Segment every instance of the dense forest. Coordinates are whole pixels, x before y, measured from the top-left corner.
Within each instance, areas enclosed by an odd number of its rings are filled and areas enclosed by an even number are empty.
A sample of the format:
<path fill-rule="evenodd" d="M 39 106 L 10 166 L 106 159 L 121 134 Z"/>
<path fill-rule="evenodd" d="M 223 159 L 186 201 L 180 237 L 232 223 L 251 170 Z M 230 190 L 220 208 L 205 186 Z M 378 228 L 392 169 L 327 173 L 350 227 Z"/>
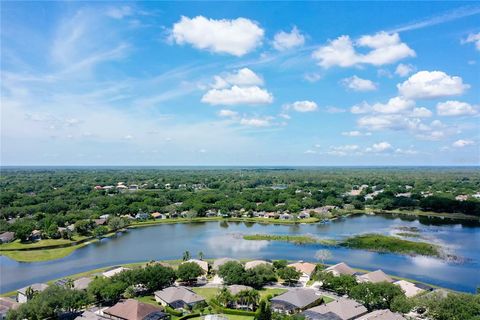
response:
<path fill-rule="evenodd" d="M 53 237 L 57 228 L 81 222 L 77 226 L 88 230 L 92 220 L 106 214 L 111 217 L 157 212 L 163 213 L 188 212 L 190 216 L 202 217 L 212 210 L 227 216 L 250 215 L 256 211 L 298 213 L 302 210 L 330 206 L 344 210 L 362 209 L 383 210 L 418 210 L 448 213 L 460 213 L 480 216 L 480 171 L 476 168 L 300 168 L 293 169 L 241 168 L 210 169 L 106 168 L 21 169 L 2 168 L 0 180 L 0 231 L 19 231 L 25 233 L 34 229 L 50 230 Z"/>

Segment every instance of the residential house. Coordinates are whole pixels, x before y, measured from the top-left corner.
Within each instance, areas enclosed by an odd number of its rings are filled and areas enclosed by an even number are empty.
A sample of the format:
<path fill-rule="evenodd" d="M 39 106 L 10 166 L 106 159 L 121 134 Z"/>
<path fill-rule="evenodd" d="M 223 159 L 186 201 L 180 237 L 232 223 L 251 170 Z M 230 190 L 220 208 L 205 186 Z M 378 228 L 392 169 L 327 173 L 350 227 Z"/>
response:
<path fill-rule="evenodd" d="M 246 270 L 254 268 L 261 265 L 272 265 L 272 263 L 267 261 L 261 260 L 252 260 L 254 261 L 249 261 L 245 263 L 245 268 Z"/>
<path fill-rule="evenodd" d="M 155 219 L 166 219 L 166 215 L 163 214 L 159 212 L 155 212 L 151 214 L 151 217 Z"/>
<path fill-rule="evenodd" d="M 214 271 L 218 271 L 220 266 L 221 266 L 228 262 L 240 262 L 237 260 L 232 258 L 224 257 L 226 258 L 222 258 L 216 259 L 214 260 L 212 268 Z"/>
<path fill-rule="evenodd" d="M 206 217 L 215 217 L 217 216 L 217 212 L 214 210 L 208 210 L 206 213 Z"/>
<path fill-rule="evenodd" d="M 285 213 L 281 214 L 279 217 L 279 219 L 284 220 L 289 220 L 293 218 L 291 214 Z"/>
<path fill-rule="evenodd" d="M 98 217 L 101 219 L 103 219 L 108 220 L 110 216 L 109 214 L 104 214 Z"/>
<path fill-rule="evenodd" d="M 30 297 L 28 297 L 29 292 L 31 287 L 32 292 L 36 293 L 41 292 L 48 288 L 48 285 L 43 283 L 35 283 L 20 289 L 17 292 L 17 302 L 20 303 L 24 303 L 28 301 Z"/>
<path fill-rule="evenodd" d="M 401 287 L 407 297 L 412 297 L 421 293 L 425 291 L 425 290 L 421 288 L 416 286 L 416 284 L 410 282 L 405 280 L 400 280 L 393 283 Z"/>
<path fill-rule="evenodd" d="M 74 280 L 74 289 L 79 290 L 85 290 L 89 287 L 87 286 L 94 280 L 90 277 L 81 277 L 81 278 Z"/>
<path fill-rule="evenodd" d="M 201 267 L 201 269 L 206 273 L 204 274 L 208 273 L 209 268 L 208 263 L 209 262 L 201 260 L 195 259 L 191 259 L 185 262 L 191 262 L 195 263 Z"/>
<path fill-rule="evenodd" d="M 169 287 L 154 293 L 155 297 L 155 300 L 164 306 L 169 306 L 175 309 L 189 308 L 193 307 L 198 304 L 205 302 L 205 299 L 192 291 L 184 287 L 180 286 L 178 287 Z"/>
<path fill-rule="evenodd" d="M 357 281 L 361 283 L 368 282 L 374 283 L 387 282 L 393 282 L 393 279 L 391 278 L 381 270 L 378 270 L 371 272 L 357 276 Z"/>
<path fill-rule="evenodd" d="M 147 213 L 141 212 L 139 212 L 135 215 L 135 219 L 138 220 L 147 220 L 149 218 L 149 214 Z"/>
<path fill-rule="evenodd" d="M 464 201 L 468 200 L 468 195 L 457 195 L 455 198 L 455 200 L 460 201 Z"/>
<path fill-rule="evenodd" d="M 7 313 L 11 310 L 16 310 L 20 305 L 19 303 L 12 299 L 7 297 L 0 297 L 0 320 L 2 320 L 6 319 L 6 317 Z"/>
<path fill-rule="evenodd" d="M 300 261 L 299 262 L 290 264 L 287 266 L 295 268 L 297 271 L 301 273 L 301 275 L 299 279 L 300 282 L 304 282 L 305 283 L 309 281 L 311 276 L 314 272 L 316 268 L 316 265 L 311 263 Z"/>
<path fill-rule="evenodd" d="M 116 267 L 102 273 L 103 276 L 108 278 L 113 277 L 113 276 L 118 274 L 124 271 L 130 270 L 129 268 L 121 267 Z"/>
<path fill-rule="evenodd" d="M 302 314 L 306 319 L 311 320 L 349 320 L 354 319 L 369 312 L 366 307 L 354 300 L 345 298 L 339 298 L 337 300 L 311 308 L 303 312 Z"/>
<path fill-rule="evenodd" d="M 347 263 L 342 262 L 335 265 L 329 267 L 325 269 L 325 272 L 329 272 L 335 276 L 346 275 L 352 275 L 356 274 L 356 271 L 346 264 Z"/>
<path fill-rule="evenodd" d="M 229 285 L 227 288 L 232 295 L 236 295 L 242 291 L 254 290 L 253 289 L 253 288 L 249 286 L 241 285 Z"/>
<path fill-rule="evenodd" d="M 301 219 L 305 219 L 310 218 L 310 213 L 305 210 L 303 211 L 297 216 Z"/>
<path fill-rule="evenodd" d="M 383 309 L 385 310 L 377 310 L 364 315 L 359 318 L 356 319 L 358 320 L 406 320 L 403 316 L 397 313 L 394 313 L 387 309 Z"/>
<path fill-rule="evenodd" d="M 41 231 L 39 230 L 33 230 L 30 235 L 29 240 L 32 241 L 37 241 L 41 240 Z"/>
<path fill-rule="evenodd" d="M 139 188 L 139 186 L 135 184 L 131 184 L 133 185 L 129 185 L 128 189 L 131 191 L 137 191 Z"/>
<path fill-rule="evenodd" d="M 397 197 L 405 197 L 410 198 L 412 194 L 411 192 L 407 192 L 403 193 L 398 193 L 394 196 Z"/>
<path fill-rule="evenodd" d="M 99 218 L 101 219 L 94 219 L 94 222 L 96 226 L 100 226 L 108 224 L 107 223 L 107 219 Z"/>
<path fill-rule="evenodd" d="M 0 244 L 4 243 L 8 243 L 14 240 L 15 238 L 15 232 L 8 232 L 8 231 L 0 234 Z"/>
<path fill-rule="evenodd" d="M 162 309 L 151 304 L 144 303 L 134 299 L 127 299 L 119 302 L 113 306 L 103 311 L 103 316 L 108 319 L 123 320 L 164 320 L 170 319 L 170 316 L 162 311 Z"/>
<path fill-rule="evenodd" d="M 93 311 L 89 310 L 85 310 L 81 315 L 77 316 L 74 320 L 105 320 L 106 318 L 98 314 Z"/>
<path fill-rule="evenodd" d="M 290 314 L 304 310 L 313 307 L 322 303 L 323 299 L 320 293 L 312 289 L 300 288 L 296 288 L 298 289 L 293 289 L 271 299 L 271 307 L 273 311 L 282 313 L 286 313 Z"/>

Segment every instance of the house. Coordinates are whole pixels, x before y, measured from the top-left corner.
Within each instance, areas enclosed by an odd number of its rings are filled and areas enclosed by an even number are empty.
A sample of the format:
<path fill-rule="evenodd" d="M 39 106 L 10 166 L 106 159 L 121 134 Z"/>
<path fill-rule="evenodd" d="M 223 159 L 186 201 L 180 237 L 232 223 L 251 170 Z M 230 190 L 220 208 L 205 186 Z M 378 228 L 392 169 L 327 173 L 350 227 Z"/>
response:
<path fill-rule="evenodd" d="M 128 187 L 122 184 L 120 184 L 116 186 L 116 189 L 120 190 L 120 191 L 128 189 Z"/>
<path fill-rule="evenodd" d="M 81 315 L 77 316 L 74 320 L 103 320 L 107 319 L 90 310 L 85 310 Z"/>
<path fill-rule="evenodd" d="M 387 309 L 383 309 L 385 310 L 377 310 L 364 315 L 359 318 L 356 319 L 358 320 L 406 320 L 403 316 L 397 313 L 394 313 Z"/>
<path fill-rule="evenodd" d="M 133 185 L 130 185 L 128 189 L 131 191 L 137 191 L 139 188 L 139 186 L 135 184 L 131 184 Z"/>
<path fill-rule="evenodd" d="M 103 219 L 108 220 L 110 216 L 109 214 L 105 214 L 98 217 L 101 219 Z"/>
<path fill-rule="evenodd" d="M 410 198 L 412 194 L 411 192 L 408 192 L 404 193 L 398 193 L 394 196 L 397 197 L 405 197 Z"/>
<path fill-rule="evenodd" d="M 244 291 L 253 290 L 253 288 L 249 286 L 241 285 L 229 285 L 227 288 L 229 292 L 233 295 L 237 295 L 239 292 Z"/>
<path fill-rule="evenodd" d="M 416 284 L 404 280 L 400 280 L 393 283 L 401 287 L 407 297 L 412 297 L 425 291 L 425 290 L 416 286 Z"/>
<path fill-rule="evenodd" d="M 107 223 L 107 219 L 99 218 L 101 219 L 94 219 L 94 222 L 96 226 L 100 226 L 108 224 Z"/>
<path fill-rule="evenodd" d="M 103 190 L 103 187 L 99 185 L 98 185 L 94 187 L 94 190 Z"/>
<path fill-rule="evenodd" d="M 41 240 L 41 231 L 39 230 L 33 230 L 29 238 L 30 241 L 37 241 Z"/>
<path fill-rule="evenodd" d="M 261 260 L 254 260 L 245 263 L 245 268 L 246 270 L 254 268 L 261 265 L 271 265 L 273 264 L 267 261 Z"/>
<path fill-rule="evenodd" d="M 43 283 L 35 283 L 23 288 L 22 288 L 17 291 L 17 302 L 20 303 L 24 303 L 28 301 L 30 297 L 28 295 L 31 287 L 32 292 L 36 293 L 41 292 L 48 288 L 48 285 Z"/>
<path fill-rule="evenodd" d="M 374 283 L 387 282 L 393 282 L 393 279 L 391 278 L 381 270 L 378 270 L 371 272 L 357 276 L 357 281 L 361 283 L 368 282 Z"/>
<path fill-rule="evenodd" d="M 102 273 L 103 276 L 108 278 L 113 277 L 113 276 L 118 274 L 124 271 L 130 270 L 129 268 L 121 267 L 117 267 L 106 271 Z"/>
<path fill-rule="evenodd" d="M 335 276 L 346 275 L 353 275 L 357 272 L 345 263 L 343 262 L 342 262 L 335 265 L 329 267 L 325 269 L 325 272 L 329 272 Z"/>
<path fill-rule="evenodd" d="M 282 294 L 271 299 L 271 307 L 273 311 L 282 313 L 286 313 L 290 314 L 310 308 L 318 305 L 324 301 L 320 293 L 312 289 L 298 288 L 296 289 L 290 290 Z"/>
<path fill-rule="evenodd" d="M 287 213 L 284 213 L 282 214 L 278 217 L 282 220 L 288 220 L 292 219 L 292 215 Z"/>
<path fill-rule="evenodd" d="M 311 276 L 315 270 L 316 269 L 316 265 L 311 263 L 299 261 L 300 262 L 289 264 L 288 267 L 292 267 L 302 274 L 301 275 L 299 281 L 302 282 L 307 282 L 309 281 Z"/>
<path fill-rule="evenodd" d="M 0 234 L 0 244 L 4 243 L 8 243 L 14 240 L 15 236 L 15 232 L 8 232 L 8 231 Z"/>
<path fill-rule="evenodd" d="M 337 300 L 311 308 L 303 312 L 302 314 L 306 319 L 313 320 L 328 320 L 332 319 L 345 320 L 349 320 L 354 319 L 369 312 L 363 305 L 354 300 L 345 298 L 339 298 Z"/>
<path fill-rule="evenodd" d="M 468 195 L 457 195 L 455 198 L 455 200 L 460 201 L 464 201 L 468 200 Z"/>
<path fill-rule="evenodd" d="M 237 260 L 232 258 L 224 257 L 226 258 L 221 258 L 214 260 L 212 268 L 214 271 L 218 271 L 220 266 L 221 266 L 228 262 L 240 262 Z"/>
<path fill-rule="evenodd" d="M 151 217 L 155 219 L 166 219 L 166 216 L 163 214 L 159 212 L 155 212 L 151 214 Z"/>
<path fill-rule="evenodd" d="M 215 217 L 217 216 L 217 212 L 213 210 L 210 210 L 206 212 L 206 217 Z"/>
<path fill-rule="evenodd" d="M 194 307 L 197 304 L 205 302 L 205 299 L 192 291 L 184 287 L 181 286 L 177 287 L 170 287 L 154 292 L 155 300 L 164 306 L 169 306 L 175 309 L 188 308 Z"/>
<path fill-rule="evenodd" d="M 185 262 L 191 262 L 195 263 L 200 266 L 205 273 L 208 273 L 209 268 L 208 263 L 209 262 L 201 260 L 195 259 L 191 259 Z"/>
<path fill-rule="evenodd" d="M 135 215 L 135 219 L 138 220 L 147 220 L 149 218 L 149 214 L 147 213 L 141 212 L 139 212 Z"/>
<path fill-rule="evenodd" d="M 7 297 L 0 297 L 0 320 L 6 319 L 6 317 L 7 313 L 11 310 L 16 310 L 20 305 L 19 303 L 12 299 Z"/>
<path fill-rule="evenodd" d="M 303 211 L 297 216 L 301 219 L 305 219 L 310 218 L 310 213 L 307 211 L 305 210 Z"/>
<path fill-rule="evenodd" d="M 137 300 L 133 299 L 126 299 L 128 300 L 121 301 L 109 308 L 104 310 L 103 313 L 104 317 L 108 319 L 123 320 L 159 320 L 168 319 L 171 317 L 162 311 L 162 309 L 151 304 L 143 303 Z"/>
<path fill-rule="evenodd" d="M 81 277 L 81 278 L 74 280 L 73 287 L 76 290 L 85 290 L 89 287 L 87 286 L 94 280 L 90 277 Z"/>

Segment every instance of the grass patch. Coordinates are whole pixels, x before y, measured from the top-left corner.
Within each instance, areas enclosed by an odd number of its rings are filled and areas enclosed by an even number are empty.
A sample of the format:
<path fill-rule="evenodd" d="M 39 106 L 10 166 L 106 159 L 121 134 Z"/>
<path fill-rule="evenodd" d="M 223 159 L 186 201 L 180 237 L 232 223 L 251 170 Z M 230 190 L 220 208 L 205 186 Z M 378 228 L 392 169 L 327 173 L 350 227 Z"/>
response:
<path fill-rule="evenodd" d="M 160 305 L 155 299 L 152 295 L 150 295 L 146 296 L 136 297 L 135 299 L 139 301 L 144 303 L 153 305 L 157 307 L 161 306 Z"/>
<path fill-rule="evenodd" d="M 5 250 L 16 250 L 20 249 L 24 250 L 31 249 L 36 248 L 34 249 L 45 247 L 61 245 L 75 244 L 78 240 L 79 241 L 86 239 L 88 237 L 82 236 L 75 236 L 72 240 L 64 239 L 44 239 L 34 242 L 22 243 L 18 239 L 12 242 L 0 245 L 0 251 Z"/>
<path fill-rule="evenodd" d="M 259 289 L 260 298 L 263 299 L 267 297 L 268 296 L 277 296 L 284 293 L 288 291 L 289 290 L 277 288 L 265 288 L 260 290 Z"/>
<path fill-rule="evenodd" d="M 36 250 L 12 251 L 1 251 L 1 255 L 3 255 L 11 259 L 21 262 L 36 262 L 52 260 L 59 259 L 67 256 L 74 252 L 77 249 L 85 245 L 86 244 L 81 244 L 81 245 L 65 247 L 65 248 L 48 249 Z"/>
<path fill-rule="evenodd" d="M 259 240 L 276 241 L 280 241 L 289 242 L 297 244 L 314 244 L 333 245 L 337 244 L 335 240 L 327 239 L 320 239 L 312 236 L 304 235 L 280 235 L 258 234 L 252 235 L 244 235 L 242 239 L 249 240 Z"/>
<path fill-rule="evenodd" d="M 219 289 L 217 288 L 206 288 L 194 287 L 196 288 L 192 288 L 191 290 L 204 298 L 208 301 L 209 301 L 217 295 Z"/>
<path fill-rule="evenodd" d="M 377 234 L 365 234 L 351 237 L 339 243 L 339 245 L 350 248 L 359 249 L 364 249 L 379 252 L 386 252 L 413 255 L 421 255 L 439 257 L 440 255 L 439 247 L 430 243 L 409 241 L 409 240 L 400 239 L 396 237 Z"/>
<path fill-rule="evenodd" d="M 397 236 L 405 237 L 416 238 L 421 238 L 421 235 L 420 235 L 416 233 L 402 232 L 396 233 Z"/>
<path fill-rule="evenodd" d="M 322 297 L 325 304 L 326 304 L 335 300 L 334 298 L 327 296 L 323 295 Z"/>

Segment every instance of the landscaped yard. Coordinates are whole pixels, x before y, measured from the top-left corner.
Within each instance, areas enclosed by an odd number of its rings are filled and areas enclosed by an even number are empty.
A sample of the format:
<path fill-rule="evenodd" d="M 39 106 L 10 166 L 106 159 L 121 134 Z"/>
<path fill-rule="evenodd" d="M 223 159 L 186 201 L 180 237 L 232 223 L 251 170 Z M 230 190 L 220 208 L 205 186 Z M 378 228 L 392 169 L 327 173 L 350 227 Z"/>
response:
<path fill-rule="evenodd" d="M 207 301 L 216 296 L 217 293 L 219 289 L 217 288 L 202 288 L 198 287 L 196 288 L 192 288 L 192 292 L 193 291 L 206 299 Z M 274 288 L 266 288 L 264 289 L 258 290 L 259 294 L 262 299 L 268 296 L 268 295 L 275 296 L 283 293 L 287 291 L 286 289 Z"/>

